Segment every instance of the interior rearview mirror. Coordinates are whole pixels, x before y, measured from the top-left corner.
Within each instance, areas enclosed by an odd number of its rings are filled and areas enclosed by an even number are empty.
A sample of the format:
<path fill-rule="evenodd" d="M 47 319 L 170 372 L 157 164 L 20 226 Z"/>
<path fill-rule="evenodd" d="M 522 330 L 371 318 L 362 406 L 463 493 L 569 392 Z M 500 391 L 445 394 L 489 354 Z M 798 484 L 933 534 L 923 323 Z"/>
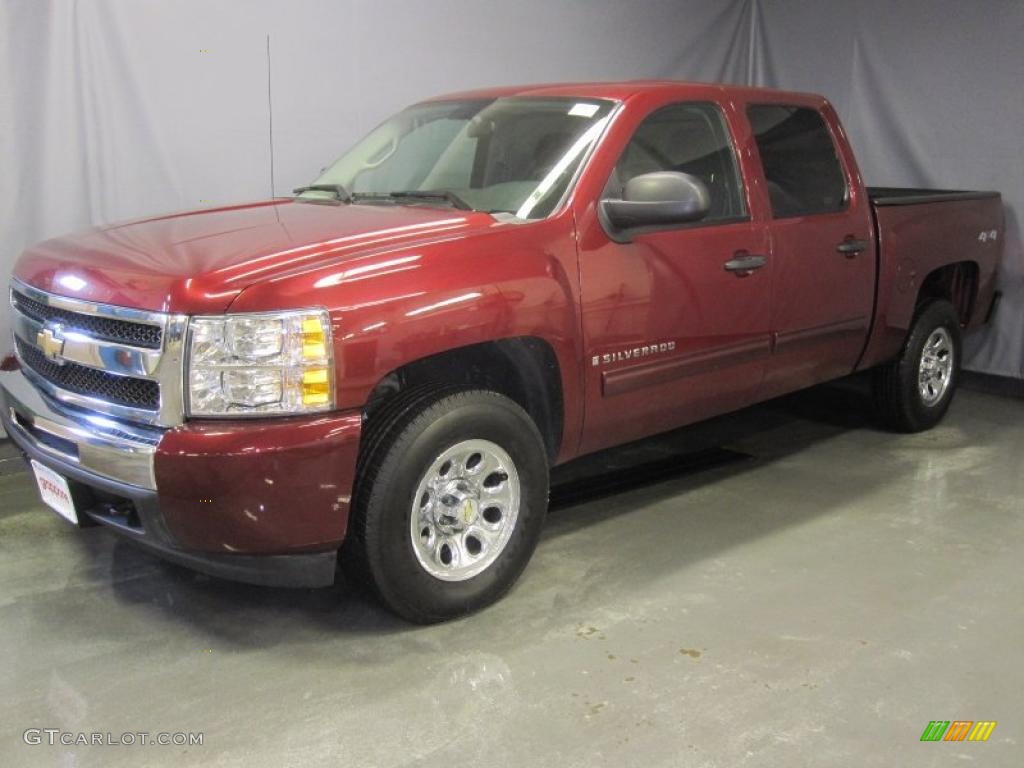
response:
<path fill-rule="evenodd" d="M 618 233 L 644 227 L 682 224 L 702 220 L 710 211 L 710 194 L 708 188 L 699 178 L 685 173 L 669 171 L 658 171 L 633 177 L 624 186 L 622 199 L 609 199 L 601 201 L 600 205 L 602 217 L 610 228 Z"/>
<path fill-rule="evenodd" d="M 467 138 L 481 138 L 490 136 L 494 133 L 496 126 L 495 121 L 490 119 L 483 119 L 478 115 L 470 119 L 467 129 Z"/>

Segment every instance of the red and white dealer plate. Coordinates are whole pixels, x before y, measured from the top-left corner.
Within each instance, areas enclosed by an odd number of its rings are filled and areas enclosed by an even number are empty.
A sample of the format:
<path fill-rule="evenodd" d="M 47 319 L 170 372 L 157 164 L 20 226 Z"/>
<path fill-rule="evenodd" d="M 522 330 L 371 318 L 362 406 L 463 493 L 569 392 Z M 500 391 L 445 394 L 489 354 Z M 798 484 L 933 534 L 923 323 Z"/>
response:
<path fill-rule="evenodd" d="M 36 461 L 31 459 L 31 464 L 43 502 L 72 523 L 77 524 L 78 518 L 67 480 L 57 473 Z"/>

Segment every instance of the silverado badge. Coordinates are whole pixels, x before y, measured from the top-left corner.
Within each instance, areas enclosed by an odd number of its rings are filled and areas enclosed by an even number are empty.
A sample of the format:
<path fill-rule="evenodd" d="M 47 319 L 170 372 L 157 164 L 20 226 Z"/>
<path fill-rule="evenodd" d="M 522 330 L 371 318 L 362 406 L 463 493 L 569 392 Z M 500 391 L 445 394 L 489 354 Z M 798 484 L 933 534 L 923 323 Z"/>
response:
<path fill-rule="evenodd" d="M 676 346 L 675 340 L 666 342 L 647 344 L 620 351 L 598 355 L 593 355 L 591 360 L 592 366 L 601 366 L 613 363 L 640 359 L 646 357 L 664 354 L 675 350 Z"/>

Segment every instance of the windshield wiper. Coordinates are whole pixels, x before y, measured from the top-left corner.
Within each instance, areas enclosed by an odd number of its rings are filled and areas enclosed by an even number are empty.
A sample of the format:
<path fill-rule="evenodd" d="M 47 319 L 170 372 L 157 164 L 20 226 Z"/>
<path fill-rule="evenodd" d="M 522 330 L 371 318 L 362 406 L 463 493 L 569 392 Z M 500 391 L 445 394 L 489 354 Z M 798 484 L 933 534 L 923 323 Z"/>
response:
<path fill-rule="evenodd" d="M 382 193 L 357 193 L 350 198 L 355 201 L 364 200 L 380 199 L 384 200 L 389 199 L 397 200 L 410 199 L 418 199 L 443 201 L 460 210 L 474 210 L 469 204 L 453 192 L 446 190 L 404 190 Z"/>
<path fill-rule="evenodd" d="M 400 191 L 390 192 L 389 195 L 394 198 L 417 198 L 431 200 L 441 200 L 446 201 L 455 208 L 461 210 L 474 210 L 469 204 L 453 192 L 446 190 L 408 190 L 406 191 Z"/>
<path fill-rule="evenodd" d="M 345 187 L 339 184 L 311 184 L 313 185 L 301 186 L 293 189 L 293 194 L 300 194 L 304 192 L 311 191 L 333 192 L 338 200 L 342 202 L 351 202 L 352 197 Z"/>

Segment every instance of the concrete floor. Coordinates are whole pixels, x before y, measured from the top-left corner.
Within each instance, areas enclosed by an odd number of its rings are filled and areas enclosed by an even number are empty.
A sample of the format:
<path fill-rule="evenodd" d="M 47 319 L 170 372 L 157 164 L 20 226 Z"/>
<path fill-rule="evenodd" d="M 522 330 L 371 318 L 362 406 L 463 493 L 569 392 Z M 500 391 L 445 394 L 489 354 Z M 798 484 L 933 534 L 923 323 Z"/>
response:
<path fill-rule="evenodd" d="M 76 531 L 39 506 L 29 476 L 0 461 L 0 765 L 408 766 L 859 766 L 1020 765 L 1024 735 L 1024 402 L 961 391 L 946 424 L 927 434 L 900 437 L 871 429 L 860 393 L 847 387 L 828 387 L 587 460 L 563 471 L 546 535 L 522 582 L 501 604 L 464 621 L 425 629 L 406 626 L 343 586 L 321 591 L 266 590 L 209 579 L 153 559 L 101 530 Z M 25 746 L 21 735 L 26 728 L 58 728 L 69 732 L 202 731 L 203 747 Z M 926 724 L 932 720 L 998 720 L 988 743 L 920 743 Z"/>

